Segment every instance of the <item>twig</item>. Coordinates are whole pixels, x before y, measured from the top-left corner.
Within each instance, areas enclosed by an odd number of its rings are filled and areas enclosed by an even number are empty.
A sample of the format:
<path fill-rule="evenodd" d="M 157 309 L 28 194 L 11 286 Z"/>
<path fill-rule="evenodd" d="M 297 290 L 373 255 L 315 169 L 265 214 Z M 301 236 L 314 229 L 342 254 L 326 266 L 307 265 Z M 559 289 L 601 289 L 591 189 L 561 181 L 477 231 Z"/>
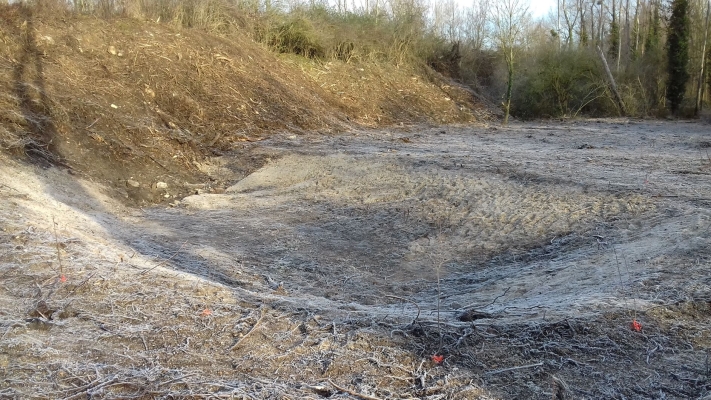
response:
<path fill-rule="evenodd" d="M 620 290 L 622 291 L 625 308 L 629 309 L 627 293 L 624 290 L 624 286 L 623 279 L 621 271 L 620 264 L 616 250 L 615 246 L 613 245 L 612 247 L 615 258 L 618 275 L 620 283 Z"/>
<path fill-rule="evenodd" d="M 93 126 L 99 121 L 101 117 L 98 118 L 85 128 L 86 129 L 88 130 L 89 129 Z"/>
<path fill-rule="evenodd" d="M 228 353 L 235 349 L 238 345 L 252 333 L 254 332 L 256 328 L 264 318 L 265 314 L 262 310 L 261 313 L 260 317 L 257 321 L 247 333 L 239 339 L 238 339 L 236 343 L 229 348 L 227 349 L 226 353 Z"/>
<path fill-rule="evenodd" d="M 652 356 L 656 351 L 660 349 L 660 347 L 659 345 L 655 343 L 656 344 L 655 348 L 650 351 L 647 352 L 646 363 L 648 366 L 649 364 L 650 356 Z"/>
<path fill-rule="evenodd" d="M 543 361 L 538 363 L 520 366 L 502 369 L 491 371 L 485 372 L 485 374 L 490 375 L 492 375 L 510 371 L 529 368 L 539 367 L 544 365 Z"/>
<path fill-rule="evenodd" d="M 551 375 L 552 384 L 553 388 L 553 400 L 565 400 L 570 398 L 570 390 L 568 385 L 561 379 L 553 375 Z"/>
<path fill-rule="evenodd" d="M 512 287 L 508 287 L 502 294 L 495 297 L 490 303 L 480 306 L 476 307 L 476 309 L 482 309 L 494 304 L 498 299 L 506 295 L 511 288 Z M 474 306 L 476 304 L 471 304 L 464 307 L 465 310 L 470 308 Z"/>
<path fill-rule="evenodd" d="M 437 324 L 439 335 L 440 342 L 439 345 L 439 349 L 441 350 L 443 346 L 444 340 L 442 332 L 441 321 L 441 301 L 442 301 L 441 297 L 442 293 L 441 286 L 441 271 L 442 263 L 440 263 L 437 268 Z"/>
<path fill-rule="evenodd" d="M 86 389 L 86 393 L 83 389 L 80 392 L 73 395 L 65 398 L 64 400 L 71 400 L 79 398 L 87 395 L 89 390 L 95 391 L 101 388 L 112 384 L 117 381 L 117 378 L 114 377 L 114 378 L 108 381 L 104 382 L 100 384 Z"/>
<path fill-rule="evenodd" d="M 170 384 L 174 382 L 182 380 L 185 378 L 197 375 L 197 373 L 190 373 L 192 374 L 187 374 L 177 378 L 172 379 L 162 383 L 160 383 L 157 385 L 158 387 Z"/>
<path fill-rule="evenodd" d="M 413 320 L 410 325 L 414 325 L 420 316 L 421 310 L 418 304 L 412 300 L 405 298 L 397 296 L 391 295 L 386 295 L 386 297 L 388 297 L 398 299 L 413 304 L 417 309 L 417 315 Z"/>
<path fill-rule="evenodd" d="M 332 380 L 328 379 L 328 383 L 332 385 L 335 388 L 340 391 L 365 400 L 382 400 L 379 398 L 359 393 L 343 387 L 341 387 L 335 384 Z"/>
<path fill-rule="evenodd" d="M 443 222 L 441 218 L 438 222 L 438 239 L 440 246 L 440 254 L 439 252 L 440 259 L 438 263 L 436 263 L 437 293 L 437 325 L 439 336 L 439 350 L 443 348 L 444 339 L 443 337 L 441 325 L 441 305 L 442 297 L 441 280 L 442 268 L 445 262 L 444 256 L 442 255 L 441 251 L 443 231 Z M 435 258 L 431 256 L 433 262 Z"/>
<path fill-rule="evenodd" d="M 95 274 L 96 276 L 96 272 L 90 274 L 83 282 L 75 287 L 62 298 L 62 300 L 66 299 L 68 297 L 73 294 L 79 289 L 85 285 Z"/>
<path fill-rule="evenodd" d="M 100 383 L 100 379 L 97 379 L 87 384 L 80 387 L 73 388 L 68 390 L 69 392 L 73 392 L 75 396 L 78 392 L 82 392 L 93 387 L 94 386 Z"/>
<path fill-rule="evenodd" d="M 208 147 L 211 147 L 215 145 L 216 143 L 220 138 L 222 134 L 222 132 L 218 131 L 214 138 L 211 141 L 208 145 Z"/>
<path fill-rule="evenodd" d="M 475 332 L 474 329 L 468 328 L 464 333 L 457 341 L 452 347 L 458 347 L 464 339 L 465 339 L 470 336 Z"/>
<path fill-rule="evenodd" d="M 4 184 L 0 184 L 0 187 L 2 187 L 12 190 L 16 191 L 16 192 L 20 193 L 19 190 L 16 189 L 12 187 L 8 186 Z"/>
<path fill-rule="evenodd" d="M 634 289 L 632 301 L 633 303 L 633 320 L 636 320 L 637 314 L 637 307 L 636 300 L 639 296 L 639 292 L 637 287 L 635 285 L 631 285 Z M 632 282 L 632 278 L 629 267 L 624 254 L 622 254 L 622 256 L 624 264 L 628 277 L 629 282 Z"/>
<path fill-rule="evenodd" d="M 156 160 L 153 156 L 149 154 L 148 157 L 153 161 L 164 169 L 168 171 L 170 171 L 171 170 L 160 162 Z"/>
<path fill-rule="evenodd" d="M 57 223 L 55 222 L 55 218 L 53 215 L 52 219 L 53 223 L 53 228 L 54 232 L 56 249 L 58 262 L 59 270 L 59 274 L 62 275 L 63 273 L 63 268 L 62 264 L 60 246 L 58 241 L 57 230 Z"/>

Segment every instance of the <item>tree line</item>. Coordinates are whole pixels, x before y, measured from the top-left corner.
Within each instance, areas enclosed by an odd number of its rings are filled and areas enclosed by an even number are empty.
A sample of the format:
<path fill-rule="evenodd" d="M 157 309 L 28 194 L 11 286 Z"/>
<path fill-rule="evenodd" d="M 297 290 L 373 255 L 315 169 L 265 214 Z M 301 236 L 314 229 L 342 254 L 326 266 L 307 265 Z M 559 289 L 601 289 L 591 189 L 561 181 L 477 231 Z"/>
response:
<path fill-rule="evenodd" d="M 506 78 L 499 76 L 490 81 L 486 74 L 498 74 L 471 60 L 477 66 L 468 69 L 480 72 L 470 79 L 493 90 L 489 94 L 504 93 L 504 111 L 511 95 L 513 112 L 523 117 L 554 117 L 584 114 L 606 116 L 620 114 L 642 116 L 665 116 L 669 114 L 686 117 L 698 115 L 709 101 L 711 78 L 707 66 L 711 53 L 709 46 L 709 14 L 711 3 L 707 0 L 676 0 L 665 2 L 658 0 L 560 0 L 546 19 L 531 21 L 521 0 L 478 1 L 474 9 L 482 9 L 484 3 L 491 14 L 486 16 L 492 23 L 483 25 L 483 30 L 472 36 L 466 34 L 449 39 L 464 42 L 468 52 L 481 56 L 491 51 L 507 65 Z M 500 21 L 510 21 L 513 13 L 520 32 L 509 31 Z M 511 82 L 512 49 L 518 60 L 513 61 L 516 78 Z M 448 28 L 441 33 L 446 36 L 452 30 Z"/>
<path fill-rule="evenodd" d="M 560 0 L 545 18 L 533 19 L 524 0 L 472 0 L 468 7 L 455 0 L 29 0 L 33 4 L 60 3 L 72 12 L 111 18 L 120 15 L 150 19 L 225 35 L 248 33 L 274 51 L 295 54 L 315 60 L 333 60 L 356 63 L 372 62 L 389 63 L 396 67 L 431 68 L 497 99 L 507 118 L 509 113 L 520 118 L 629 115 L 634 116 L 696 116 L 708 107 L 711 90 L 709 31 L 710 0 Z"/>

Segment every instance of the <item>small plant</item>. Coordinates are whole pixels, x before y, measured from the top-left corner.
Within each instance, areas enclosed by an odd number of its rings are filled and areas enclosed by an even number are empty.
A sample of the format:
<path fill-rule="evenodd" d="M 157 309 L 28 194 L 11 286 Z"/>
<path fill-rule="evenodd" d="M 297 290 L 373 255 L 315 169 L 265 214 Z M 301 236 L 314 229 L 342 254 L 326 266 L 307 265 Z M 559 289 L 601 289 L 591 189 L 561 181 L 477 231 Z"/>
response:
<path fill-rule="evenodd" d="M 436 304 L 437 325 L 439 340 L 439 345 L 437 350 L 432 357 L 433 361 L 438 364 L 442 362 L 444 358 L 440 353 L 444 347 L 441 316 L 441 307 L 442 289 L 441 282 L 443 270 L 446 262 L 446 259 L 442 248 L 444 244 L 444 220 L 440 219 L 437 223 L 438 230 L 437 239 L 437 252 L 430 256 L 435 267 L 437 295 Z"/>
<path fill-rule="evenodd" d="M 55 242 L 56 252 L 58 265 L 58 269 L 59 279 L 61 283 L 65 283 L 67 280 L 63 270 L 60 246 L 58 239 L 57 230 L 57 223 L 54 217 L 52 219 Z"/>

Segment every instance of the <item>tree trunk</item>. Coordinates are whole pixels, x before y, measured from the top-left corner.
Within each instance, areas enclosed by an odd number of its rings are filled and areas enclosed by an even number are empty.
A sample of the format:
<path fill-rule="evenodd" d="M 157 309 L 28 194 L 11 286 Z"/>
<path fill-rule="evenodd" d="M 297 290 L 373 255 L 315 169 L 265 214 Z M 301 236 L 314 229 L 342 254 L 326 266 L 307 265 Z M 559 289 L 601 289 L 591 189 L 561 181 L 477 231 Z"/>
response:
<path fill-rule="evenodd" d="M 585 19 L 585 14 L 586 10 L 583 4 L 583 0 L 579 0 L 578 6 L 578 10 L 580 14 L 580 22 L 579 41 L 581 47 L 587 47 L 588 39 L 587 35 L 587 31 Z"/>
<path fill-rule="evenodd" d="M 607 75 L 610 83 L 610 87 L 613 93 L 613 96 L 617 105 L 622 116 L 626 116 L 627 115 L 625 107 L 617 88 L 615 80 L 612 74 L 604 54 L 600 46 L 597 46 L 598 53 L 603 63 L 604 68 Z"/>
<path fill-rule="evenodd" d="M 616 57 L 617 65 L 617 70 L 619 73 L 622 51 L 622 40 L 620 22 L 622 14 L 621 12 L 622 4 L 621 0 L 618 8 L 616 20 L 617 38 L 617 53 Z"/>
<path fill-rule="evenodd" d="M 629 59 L 631 47 L 631 41 L 630 22 L 630 18 L 629 11 L 630 1 L 626 0 L 625 11 L 625 54 L 626 62 L 629 63 Z"/>
<path fill-rule="evenodd" d="M 507 87 L 504 104 L 504 118 L 503 123 L 504 125 L 508 124 L 509 117 L 510 113 L 510 108 L 511 102 L 513 81 L 514 75 L 513 48 L 511 48 L 506 60 L 508 72 Z"/>
<path fill-rule="evenodd" d="M 635 21 L 635 38 L 634 51 L 636 54 L 639 50 L 639 39 L 640 35 L 639 33 L 640 29 L 639 20 L 639 0 L 637 0 L 636 3 L 635 13 L 634 17 Z"/>
<path fill-rule="evenodd" d="M 558 47 L 559 51 L 561 47 L 560 30 L 560 10 L 561 6 L 560 4 L 561 0 L 557 0 L 557 20 L 556 31 L 558 43 Z"/>
<path fill-rule="evenodd" d="M 603 45 L 604 37 L 604 18 L 603 20 L 604 14 L 603 15 L 604 9 L 604 2 L 600 2 L 600 9 L 598 27 L 598 38 L 600 45 Z"/>
<path fill-rule="evenodd" d="M 591 23 L 590 21 L 591 28 L 590 32 L 591 38 L 591 45 L 594 46 L 596 42 L 595 20 L 594 3 L 595 2 L 593 2 L 590 7 L 590 17 Z"/>
<path fill-rule="evenodd" d="M 704 37 L 702 49 L 701 65 L 698 82 L 697 96 L 696 98 L 695 113 L 698 117 L 703 105 L 703 93 L 705 85 L 704 79 L 706 74 L 705 71 L 706 53 L 708 36 L 709 20 L 709 14 L 711 11 L 711 1 L 709 1 L 707 5 Z"/>
<path fill-rule="evenodd" d="M 689 7 L 689 0 L 673 0 L 671 16 L 669 20 L 667 32 L 667 61 L 668 73 L 666 97 L 669 102 L 670 109 L 675 116 L 678 116 L 683 101 L 686 93 L 687 84 L 690 77 L 688 70 L 689 64 L 689 48 L 690 32 Z"/>

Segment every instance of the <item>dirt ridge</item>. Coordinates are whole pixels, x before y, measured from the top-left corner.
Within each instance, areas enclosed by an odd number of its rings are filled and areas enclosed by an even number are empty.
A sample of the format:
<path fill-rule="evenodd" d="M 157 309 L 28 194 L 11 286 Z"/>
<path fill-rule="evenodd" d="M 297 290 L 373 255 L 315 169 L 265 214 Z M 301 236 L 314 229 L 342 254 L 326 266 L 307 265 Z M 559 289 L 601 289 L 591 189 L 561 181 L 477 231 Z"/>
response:
<path fill-rule="evenodd" d="M 38 11 L 19 5 L 2 5 L 0 12 L 0 83 L 0 145 L 39 163 L 60 165 L 114 189 L 114 196 L 132 204 L 170 202 L 193 192 L 196 187 L 208 191 L 222 188 L 228 183 L 199 169 L 209 157 L 241 149 L 276 132 L 331 134 L 364 127 L 481 121 L 492 117 L 488 110 L 475 96 L 438 75 L 400 66 L 372 63 L 353 64 L 339 61 L 323 62 L 290 55 L 276 55 L 243 33 L 221 38 L 198 30 L 174 28 L 170 25 L 127 18 L 98 19 L 94 17 Z M 237 179 L 262 165 L 260 159 L 251 159 L 248 150 Z"/>

